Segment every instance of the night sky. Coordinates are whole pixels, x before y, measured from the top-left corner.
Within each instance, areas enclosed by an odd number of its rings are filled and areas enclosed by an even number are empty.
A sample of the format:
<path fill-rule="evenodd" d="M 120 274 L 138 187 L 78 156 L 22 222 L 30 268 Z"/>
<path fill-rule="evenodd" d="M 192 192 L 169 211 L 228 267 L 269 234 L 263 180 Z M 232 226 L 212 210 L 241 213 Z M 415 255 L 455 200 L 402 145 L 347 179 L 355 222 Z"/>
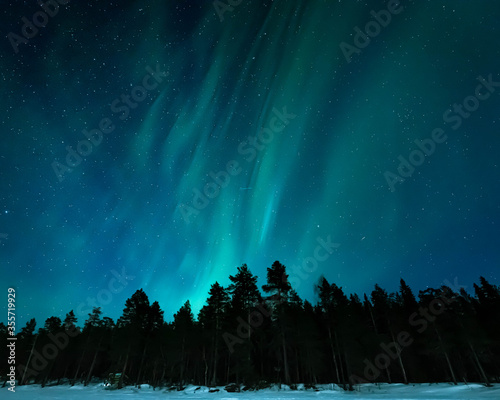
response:
<path fill-rule="evenodd" d="M 16 287 L 18 326 L 35 316 L 39 328 L 50 315 L 62 317 L 73 308 L 81 324 L 91 310 L 90 297 L 110 318 L 120 317 L 126 299 L 142 287 L 152 301 L 158 300 L 168 321 L 188 298 L 197 314 L 215 280 L 225 286 L 244 262 L 264 285 L 266 270 L 276 259 L 288 267 L 292 284 L 302 298 L 315 302 L 313 287 L 321 274 L 350 293 L 370 293 L 375 283 L 395 292 L 402 277 L 415 291 L 452 282 L 472 290 L 480 275 L 499 285 L 500 170 L 499 165 L 500 127 L 500 3 L 488 0 L 436 1 L 402 1 L 383 28 L 369 11 L 388 10 L 388 1 L 306 0 L 246 1 L 224 9 L 225 0 L 219 1 L 217 12 L 212 1 L 71 1 L 44 20 L 36 1 L 8 1 L 0 13 L 0 100 L 1 113 L 0 194 L 0 289 L 6 296 L 8 287 Z M 32 38 L 22 37 L 23 17 L 32 22 L 37 14 L 42 27 L 25 30 Z M 369 43 L 358 33 L 372 28 Z M 423 160 L 420 145 L 429 153 Z"/>

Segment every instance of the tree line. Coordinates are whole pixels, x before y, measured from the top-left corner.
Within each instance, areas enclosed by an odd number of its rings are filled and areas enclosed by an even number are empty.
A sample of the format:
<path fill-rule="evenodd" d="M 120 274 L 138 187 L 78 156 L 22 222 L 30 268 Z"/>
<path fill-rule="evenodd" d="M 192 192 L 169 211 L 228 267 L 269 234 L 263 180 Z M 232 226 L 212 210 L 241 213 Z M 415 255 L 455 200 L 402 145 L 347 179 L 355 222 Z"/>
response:
<path fill-rule="evenodd" d="M 292 385 L 303 383 L 312 386 L 318 383 L 335 382 L 347 390 L 362 382 L 482 382 L 486 385 L 500 381 L 500 289 L 481 276 L 472 296 L 462 288 L 456 291 L 447 286 L 422 290 L 417 298 L 402 278 L 398 292 L 389 293 L 377 284 L 369 295 L 344 294 L 342 288 L 322 277 L 315 286 L 318 301 L 315 305 L 301 299 L 289 283 L 285 266 L 276 260 L 267 270 L 267 279 L 260 292 L 256 278 L 245 264 L 238 268 L 226 288 L 215 282 L 211 287 L 205 304 L 195 319 L 188 300 L 174 315 L 172 322 L 166 322 L 158 302 L 151 303 L 143 290 L 139 289 L 126 301 L 122 316 L 116 321 L 103 316 L 100 308 L 96 306 L 80 328 L 72 310 L 64 318 L 50 317 L 36 333 L 36 322 L 33 318 L 16 335 L 16 360 L 18 384 L 80 382 L 87 384 L 93 379 L 104 379 L 111 373 L 119 373 L 126 384 L 150 383 L 153 387 L 170 386 L 180 388 L 187 384 L 212 386 L 233 383 L 251 388 L 263 387 L 271 382 Z M 3 345 L 0 375 L 7 381 L 7 348 Z M 7 327 L 0 322 L 0 338 L 7 340 Z"/>

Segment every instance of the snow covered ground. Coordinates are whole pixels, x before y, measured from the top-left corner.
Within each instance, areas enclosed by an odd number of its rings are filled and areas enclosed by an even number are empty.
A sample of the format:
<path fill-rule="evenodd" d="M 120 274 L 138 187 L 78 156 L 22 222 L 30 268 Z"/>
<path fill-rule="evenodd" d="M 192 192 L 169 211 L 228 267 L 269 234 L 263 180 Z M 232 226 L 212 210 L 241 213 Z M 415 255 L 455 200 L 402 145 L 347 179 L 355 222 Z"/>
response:
<path fill-rule="evenodd" d="M 0 399 L 39 400 L 60 400 L 128 399 L 132 400 L 157 399 L 174 400 L 178 399 L 217 400 L 277 400 L 300 400 L 315 399 L 319 400 L 337 398 L 363 400 L 379 399 L 416 400 L 445 400 L 468 399 L 472 400 L 493 399 L 500 400 L 500 385 L 488 388 L 475 384 L 454 386 L 447 384 L 419 384 L 406 386 L 401 384 L 383 384 L 379 386 L 370 384 L 361 385 L 358 392 L 346 392 L 332 385 L 320 385 L 321 391 L 303 390 L 296 391 L 286 390 L 268 389 L 255 392 L 228 393 L 221 387 L 219 392 L 209 393 L 207 388 L 203 387 L 190 386 L 180 392 L 175 391 L 169 392 L 164 389 L 156 390 L 144 385 L 139 389 L 129 387 L 112 391 L 104 390 L 102 384 L 86 387 L 76 385 L 72 387 L 65 385 L 42 388 L 38 385 L 16 387 L 16 392 L 12 393 L 5 388 L 0 389 Z"/>

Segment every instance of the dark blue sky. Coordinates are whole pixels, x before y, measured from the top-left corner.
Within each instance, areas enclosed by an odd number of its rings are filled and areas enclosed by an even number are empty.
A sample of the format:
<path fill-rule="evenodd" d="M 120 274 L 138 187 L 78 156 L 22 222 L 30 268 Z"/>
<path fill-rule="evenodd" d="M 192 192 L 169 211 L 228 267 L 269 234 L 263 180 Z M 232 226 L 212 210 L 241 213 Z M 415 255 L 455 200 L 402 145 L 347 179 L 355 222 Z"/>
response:
<path fill-rule="evenodd" d="M 0 45 L 1 143 L 0 166 L 0 290 L 16 287 L 19 325 L 36 316 L 40 327 L 51 314 L 62 317 L 73 308 L 82 323 L 93 305 L 102 306 L 105 315 L 118 318 L 126 300 L 139 287 L 160 304 L 168 320 L 188 298 L 197 313 L 215 280 L 224 285 L 240 265 L 245 262 L 263 285 L 266 269 L 277 259 L 289 268 L 292 284 L 301 296 L 315 302 L 313 285 L 322 274 L 349 293 L 370 292 L 376 282 L 394 292 L 402 276 L 416 291 L 454 281 L 470 290 L 480 275 L 499 285 L 500 175 L 498 157 L 500 131 L 500 47 L 496 45 L 500 5 L 490 1 L 402 1 L 400 5 L 379 1 L 242 1 L 240 5 L 217 12 L 212 2 L 159 1 L 68 2 L 44 21 L 40 6 L 30 2 L 3 7 L 0 23 L 4 38 Z M 46 26 L 24 31 L 30 38 L 22 37 L 23 18 Z M 373 38 L 362 37 L 367 29 Z"/>

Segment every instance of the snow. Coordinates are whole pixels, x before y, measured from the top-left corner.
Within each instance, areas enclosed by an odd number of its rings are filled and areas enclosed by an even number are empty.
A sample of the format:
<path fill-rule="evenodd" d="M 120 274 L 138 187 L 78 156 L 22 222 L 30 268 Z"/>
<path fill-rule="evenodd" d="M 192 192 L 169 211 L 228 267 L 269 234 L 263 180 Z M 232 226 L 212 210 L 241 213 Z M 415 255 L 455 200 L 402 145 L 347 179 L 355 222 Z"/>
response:
<path fill-rule="evenodd" d="M 155 390 L 148 385 L 141 385 L 140 389 L 130 386 L 117 390 L 104 390 L 103 384 L 94 384 L 87 387 L 63 385 L 42 388 L 38 385 L 33 385 L 17 387 L 15 393 L 8 391 L 7 387 L 0 389 L 0 399 L 8 399 L 31 400 L 46 399 L 59 400 L 128 399 L 132 400 L 157 399 L 175 400 L 179 399 L 214 400 L 301 400 L 314 399 L 319 400 L 337 398 L 360 400 L 391 400 L 450 400 L 465 399 L 472 400 L 493 399 L 500 400 L 500 383 L 490 388 L 477 384 L 460 384 L 456 386 L 444 383 L 439 384 L 412 384 L 408 385 L 398 384 L 364 384 L 359 386 L 357 392 L 346 392 L 335 385 L 317 385 L 320 391 L 304 390 L 304 386 L 300 385 L 298 390 L 291 390 L 284 386 L 282 391 L 275 387 L 256 392 L 252 391 L 237 393 L 227 393 L 223 387 L 218 387 L 219 391 L 211 394 L 207 387 L 189 386 L 183 391 L 169 391 L 164 388 Z"/>

